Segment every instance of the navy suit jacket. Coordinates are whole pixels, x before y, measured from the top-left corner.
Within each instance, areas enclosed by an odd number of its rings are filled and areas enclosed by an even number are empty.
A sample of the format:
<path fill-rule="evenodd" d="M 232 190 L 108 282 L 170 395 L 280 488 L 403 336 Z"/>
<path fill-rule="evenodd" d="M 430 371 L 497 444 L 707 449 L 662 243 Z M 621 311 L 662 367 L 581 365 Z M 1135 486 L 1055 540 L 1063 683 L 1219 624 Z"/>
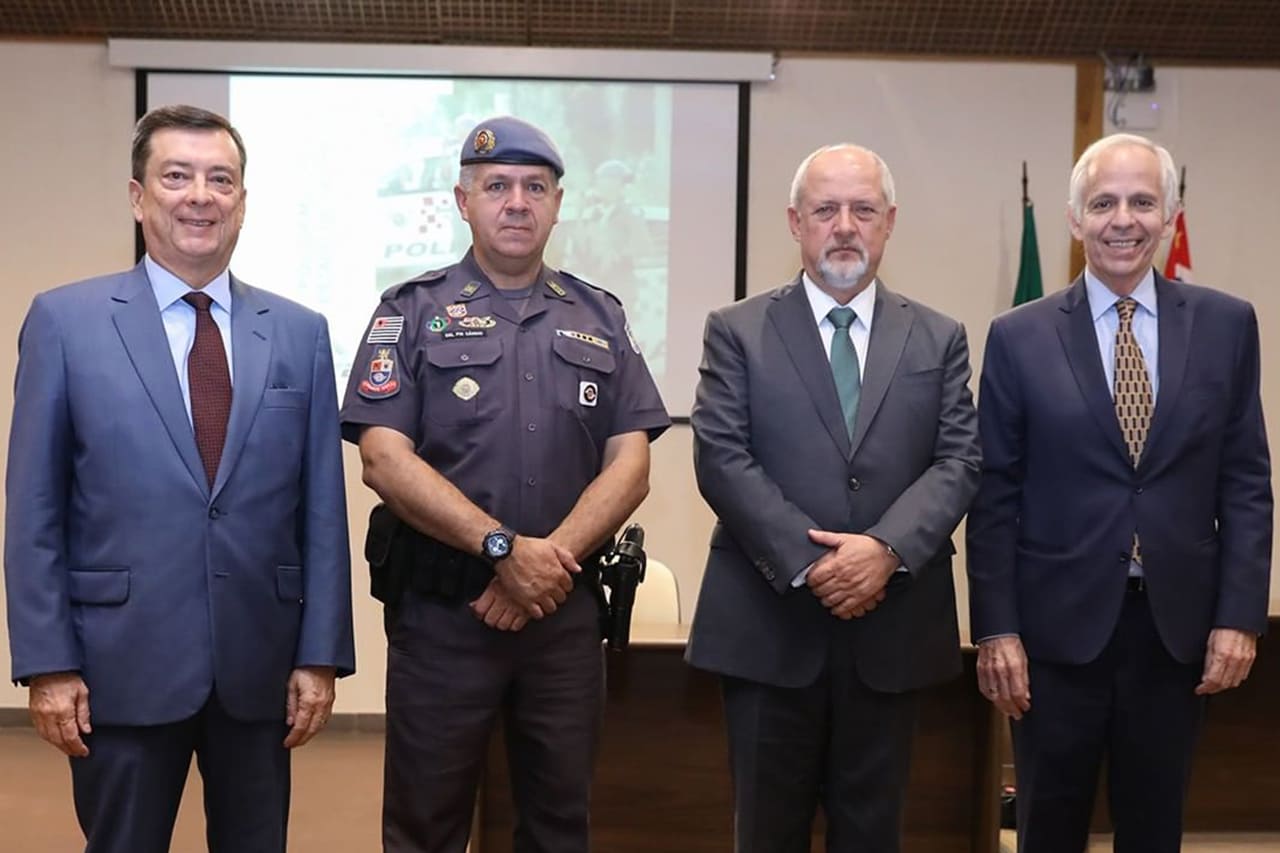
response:
<path fill-rule="evenodd" d="M 335 382 L 327 330 L 323 317 L 290 301 L 232 279 L 233 403 L 220 467 L 211 490 L 201 463 L 154 294 L 141 264 L 132 270 L 62 287 L 35 297 L 21 332 L 6 485 L 5 577 L 14 679 L 60 671 L 80 671 L 88 686 L 94 724 L 151 725 L 187 718 L 200 709 L 215 684 L 221 704 L 237 719 L 284 719 L 288 674 L 299 665 L 328 665 L 345 674 L 354 671 L 348 541 Z"/>
<path fill-rule="evenodd" d="M 959 675 L 961 665 L 951 560 L 955 550 L 950 539 L 978 484 L 979 456 L 966 336 L 960 323 L 879 285 L 853 438 L 846 429 L 830 365 L 800 277 L 790 284 L 713 312 L 707 320 L 701 374 L 692 415 L 696 474 L 701 493 L 718 516 L 687 650 L 692 666 L 786 688 L 811 684 L 823 670 L 832 641 L 851 645 L 859 678 L 873 689 L 900 693 Z M 890 579 L 885 601 L 861 618 L 843 621 L 831 615 L 807 587 L 791 588 L 792 578 L 828 550 L 808 539 L 808 528 L 869 534 L 893 546 L 909 570 Z"/>
<path fill-rule="evenodd" d="M 1259 391 L 1259 332 L 1251 305 L 1219 291 L 1170 281 L 1156 275 L 1159 389 L 1148 437 L 1136 470 L 1130 462 L 1106 379 L 1082 277 L 1069 288 L 1001 315 L 991 323 L 980 387 L 979 417 L 984 463 L 983 480 L 966 525 L 972 637 L 1019 633 L 1029 656 L 1051 662 L 1084 663 L 1097 657 L 1113 633 L 1124 597 L 1132 536 L 1139 532 L 1150 605 L 1159 634 L 1171 655 L 1186 664 L 1203 658 L 1210 628 L 1227 627 L 1263 633 L 1267 619 L 1273 517 L 1269 458 Z"/>

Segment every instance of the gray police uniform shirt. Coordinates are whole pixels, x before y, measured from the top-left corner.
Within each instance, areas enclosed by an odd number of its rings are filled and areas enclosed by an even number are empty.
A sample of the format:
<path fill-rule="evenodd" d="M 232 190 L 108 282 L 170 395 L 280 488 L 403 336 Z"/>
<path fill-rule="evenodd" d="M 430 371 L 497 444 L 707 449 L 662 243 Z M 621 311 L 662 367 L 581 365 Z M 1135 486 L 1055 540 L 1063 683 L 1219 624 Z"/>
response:
<path fill-rule="evenodd" d="M 343 438 L 357 444 L 364 425 L 388 426 L 411 438 L 419 456 L 455 485 L 474 503 L 522 535 L 545 536 L 557 527 L 601 469 L 605 442 L 610 436 L 642 430 L 655 440 L 671 423 L 647 365 L 631 337 L 621 305 L 613 296 L 568 274 L 543 267 L 523 307 L 503 296 L 482 272 L 470 251 L 458 264 L 416 278 L 385 291 L 352 366 L 341 413 Z"/>

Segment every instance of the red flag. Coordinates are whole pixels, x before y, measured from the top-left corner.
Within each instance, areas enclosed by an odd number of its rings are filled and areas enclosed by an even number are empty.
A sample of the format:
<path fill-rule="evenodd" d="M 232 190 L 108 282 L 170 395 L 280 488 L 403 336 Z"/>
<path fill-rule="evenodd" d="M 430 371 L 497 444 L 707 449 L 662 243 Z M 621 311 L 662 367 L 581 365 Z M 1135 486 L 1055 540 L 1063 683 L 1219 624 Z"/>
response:
<path fill-rule="evenodd" d="M 1163 273 L 1166 278 L 1189 283 L 1193 282 L 1192 273 L 1192 266 L 1186 227 L 1184 211 L 1180 208 L 1175 216 L 1174 231 Z"/>

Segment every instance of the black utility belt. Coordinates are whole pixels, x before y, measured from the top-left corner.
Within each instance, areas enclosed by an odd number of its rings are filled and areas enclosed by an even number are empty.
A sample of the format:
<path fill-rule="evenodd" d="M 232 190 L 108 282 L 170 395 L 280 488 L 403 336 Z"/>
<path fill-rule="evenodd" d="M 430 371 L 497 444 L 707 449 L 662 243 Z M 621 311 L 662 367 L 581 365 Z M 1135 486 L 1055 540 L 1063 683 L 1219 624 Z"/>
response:
<path fill-rule="evenodd" d="M 385 504 L 378 504 L 371 513 L 365 553 L 370 565 L 372 596 L 390 606 L 396 606 L 405 590 L 411 589 L 424 596 L 452 603 L 472 601 L 479 597 L 494 577 L 494 569 L 486 560 L 455 548 L 420 532 L 396 518 Z M 573 576 L 575 587 L 584 585 L 598 593 L 600 586 L 599 562 L 611 552 L 606 545 L 581 562 L 582 572 Z"/>

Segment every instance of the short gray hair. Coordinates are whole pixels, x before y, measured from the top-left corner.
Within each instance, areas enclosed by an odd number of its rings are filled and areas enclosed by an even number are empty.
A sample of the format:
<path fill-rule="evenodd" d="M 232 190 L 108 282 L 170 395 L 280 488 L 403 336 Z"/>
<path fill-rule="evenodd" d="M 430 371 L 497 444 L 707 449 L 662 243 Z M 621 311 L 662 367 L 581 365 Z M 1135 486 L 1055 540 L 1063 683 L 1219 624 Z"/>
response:
<path fill-rule="evenodd" d="M 1167 149 L 1140 135 L 1125 133 L 1115 133 L 1099 139 L 1086 148 L 1072 169 L 1069 187 L 1069 204 L 1073 217 L 1079 222 L 1083 216 L 1085 186 L 1089 179 L 1094 163 L 1102 153 L 1121 146 L 1135 146 L 1143 148 L 1155 154 L 1160 165 L 1164 215 L 1166 220 L 1173 216 L 1178 204 L 1176 187 L 1178 182 L 1177 170 L 1171 155 Z"/>
<path fill-rule="evenodd" d="M 830 151 L 847 150 L 863 153 L 871 157 L 878 166 L 882 194 L 888 206 L 893 207 L 896 202 L 895 186 L 892 175 L 886 163 L 876 152 L 862 146 L 851 143 L 839 143 L 821 147 L 809 154 L 800 164 L 796 172 L 791 185 L 789 202 L 791 207 L 797 208 L 801 199 L 803 183 L 810 165 L 819 156 Z"/>

